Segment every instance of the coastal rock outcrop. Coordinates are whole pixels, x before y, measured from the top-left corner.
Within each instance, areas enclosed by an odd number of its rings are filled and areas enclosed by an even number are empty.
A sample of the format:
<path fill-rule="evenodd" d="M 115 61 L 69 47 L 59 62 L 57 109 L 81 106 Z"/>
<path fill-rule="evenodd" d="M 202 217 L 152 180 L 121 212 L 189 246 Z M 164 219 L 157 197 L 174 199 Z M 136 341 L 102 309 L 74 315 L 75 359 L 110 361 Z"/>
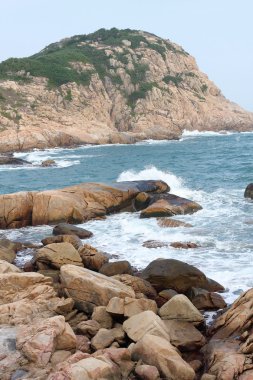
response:
<path fill-rule="evenodd" d="M 250 183 L 246 188 L 244 193 L 244 197 L 246 198 L 250 198 L 253 199 L 253 183 Z"/>
<path fill-rule="evenodd" d="M 195 61 L 184 49 L 169 40 L 162 39 L 150 33 L 130 29 L 122 30 L 113 28 L 109 30 L 101 29 L 92 34 L 75 36 L 52 44 L 31 57 L 4 61 L 0 65 L 0 152 L 8 152 L 60 146 L 71 146 L 81 144 L 131 143 L 146 139 L 178 139 L 184 130 L 235 130 L 240 131 L 253 130 L 253 115 L 225 98 L 215 84 L 203 73 L 199 70 Z"/>
<path fill-rule="evenodd" d="M 52 190 L 37 192 L 22 192 L 4 195 L 0 195 L 0 228 L 18 228 L 30 225 L 55 224 L 64 221 L 70 223 L 79 223 L 123 209 L 127 206 L 131 205 L 132 200 L 142 191 L 153 193 L 162 193 L 169 190 L 168 185 L 162 181 L 134 181 L 117 183 L 110 185 L 106 185 L 94 183 L 86 183 L 57 190 Z M 70 233 L 71 225 L 64 233 Z M 57 229 L 58 233 L 62 234 L 63 229 Z M 85 233 L 86 238 L 92 235 Z"/>

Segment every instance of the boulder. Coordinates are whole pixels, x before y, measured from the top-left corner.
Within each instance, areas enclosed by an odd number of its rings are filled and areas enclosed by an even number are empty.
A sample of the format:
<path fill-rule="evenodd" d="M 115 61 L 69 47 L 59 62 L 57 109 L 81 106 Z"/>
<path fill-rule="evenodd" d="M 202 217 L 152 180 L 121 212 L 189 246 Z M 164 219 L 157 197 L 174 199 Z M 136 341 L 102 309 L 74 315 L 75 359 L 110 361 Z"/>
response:
<path fill-rule="evenodd" d="M 31 163 L 27 161 L 19 158 L 14 157 L 11 155 L 1 155 L 0 158 L 0 165 L 8 165 L 21 166 L 26 165 Z"/>
<path fill-rule="evenodd" d="M 42 161 L 41 166 L 44 167 L 51 167 L 56 165 L 56 164 L 55 160 L 51 159 L 46 160 Z"/>
<path fill-rule="evenodd" d="M 45 367 L 48 363 L 55 349 L 64 349 L 68 348 L 71 349 L 76 347 L 76 338 L 71 328 L 65 321 L 63 316 L 48 318 L 49 319 L 40 320 L 33 324 L 28 326 L 19 326 L 17 333 L 17 348 L 27 357 L 29 361 L 35 362 L 38 367 Z"/>
<path fill-rule="evenodd" d="M 12 273 L 14 272 L 18 273 L 22 271 L 14 265 L 4 260 L 0 260 L 0 274 L 8 273 Z"/>
<path fill-rule="evenodd" d="M 113 278 L 119 281 L 132 288 L 136 294 L 140 293 L 145 295 L 146 297 L 151 299 L 155 299 L 157 295 L 157 293 L 153 286 L 147 281 L 139 277 L 130 275 L 128 274 L 121 274 L 123 275 L 119 275 L 113 276 Z"/>
<path fill-rule="evenodd" d="M 203 272 L 202 272 L 193 266 L 178 260 L 170 259 L 158 259 L 151 262 L 144 270 L 141 275 L 142 278 L 150 282 L 156 289 L 161 290 L 171 288 L 175 290 L 180 293 L 184 293 L 185 292 L 192 287 L 197 287 L 204 288 L 207 283 L 207 279 Z"/>
<path fill-rule="evenodd" d="M 112 297 L 116 297 L 123 298 L 128 297 L 135 298 L 134 291 L 129 287 L 114 279 L 92 271 L 72 265 L 65 265 L 61 267 L 61 276 L 62 284 L 67 294 L 76 301 L 80 308 L 90 311 L 92 311 L 95 306 L 106 306 Z"/>
<path fill-rule="evenodd" d="M 159 310 L 159 314 L 162 319 L 170 320 L 174 320 L 186 322 L 190 322 L 198 324 L 204 321 L 204 317 L 185 295 L 181 294 L 178 294 L 165 303 Z"/>
<path fill-rule="evenodd" d="M 204 284 L 204 289 L 210 292 L 224 292 L 225 290 L 225 289 L 221 284 L 214 280 L 207 277 L 207 281 L 205 285 Z"/>
<path fill-rule="evenodd" d="M 245 190 L 244 195 L 245 198 L 249 198 L 253 199 L 253 183 L 251 183 L 248 185 L 247 186 Z"/>
<path fill-rule="evenodd" d="M 123 328 L 129 338 L 136 342 L 140 340 L 145 334 L 150 334 L 167 339 L 169 342 L 169 336 L 165 325 L 161 318 L 152 311 L 145 311 L 133 316 L 126 320 L 123 324 Z"/>
<path fill-rule="evenodd" d="M 200 310 L 216 310 L 225 308 L 227 305 L 226 303 L 220 294 L 212 292 L 208 292 L 207 290 L 198 288 L 192 288 L 188 291 L 187 295 L 188 297 L 196 308 Z"/>
<path fill-rule="evenodd" d="M 50 360 L 53 365 L 56 365 L 60 363 L 65 361 L 65 360 L 71 356 L 71 352 L 70 351 L 62 350 L 56 350 L 52 355 Z"/>
<path fill-rule="evenodd" d="M 125 260 L 124 261 L 120 261 L 108 263 L 106 263 L 100 268 L 99 273 L 101 273 L 107 276 L 113 276 L 123 274 L 128 274 L 132 275 L 133 274 L 133 270 L 129 262 Z"/>
<path fill-rule="evenodd" d="M 80 247 L 78 251 L 82 259 L 85 268 L 95 271 L 99 271 L 101 267 L 109 261 L 109 259 L 104 252 L 102 252 L 91 246 L 87 244 L 85 244 L 81 247 Z"/>
<path fill-rule="evenodd" d="M 148 193 L 142 192 L 135 197 L 134 202 L 134 207 L 136 211 L 139 211 L 144 209 L 148 206 L 151 199 L 151 197 Z"/>
<path fill-rule="evenodd" d="M 62 265 L 69 264 L 79 266 L 83 266 L 81 258 L 77 250 L 73 246 L 72 244 L 66 242 L 64 243 L 56 243 L 50 244 L 38 250 L 36 256 L 36 263 L 40 268 L 40 264 L 42 264 L 55 269 L 59 269 Z"/>
<path fill-rule="evenodd" d="M 12 249 L 10 249 L 0 245 L 0 260 L 3 260 L 9 263 L 13 263 L 16 257 L 16 252 Z"/>
<path fill-rule="evenodd" d="M 151 202 L 149 203 L 148 207 L 141 211 L 140 217 L 143 218 L 157 217 L 161 217 L 172 216 L 180 214 L 191 214 L 197 211 L 203 209 L 198 203 L 172 194 L 167 193 L 160 195 L 154 195 Z"/>
<path fill-rule="evenodd" d="M 93 356 L 99 359 L 109 361 L 115 364 L 120 371 L 121 377 L 118 378 L 120 379 L 129 379 L 131 378 L 130 374 L 132 371 L 134 367 L 135 363 L 131 361 L 131 354 L 129 349 L 125 348 L 117 348 L 112 347 L 101 350 L 100 350 L 94 353 Z"/>
<path fill-rule="evenodd" d="M 17 193 L 4 195 L 0 195 L 0 229 L 13 228 L 19 228 L 27 226 L 32 224 L 33 202 L 33 198 L 34 192 L 21 192 Z"/>
<path fill-rule="evenodd" d="M 145 334 L 135 345 L 132 352 L 132 357 L 134 361 L 142 360 L 146 364 L 154 366 L 158 369 L 162 378 L 174 380 L 195 380 L 195 373 L 191 366 L 184 361 L 176 349 L 171 345 L 169 341 L 161 337 L 155 336 L 151 334 Z"/>
<path fill-rule="evenodd" d="M 78 250 L 82 245 L 82 243 L 79 237 L 74 235 L 58 235 L 56 236 L 50 236 L 43 239 L 41 241 L 44 246 L 55 243 L 64 243 L 66 242 L 72 244 L 75 249 Z"/>
<path fill-rule="evenodd" d="M 165 247 L 168 247 L 169 245 L 169 243 L 155 240 L 150 240 L 143 242 L 142 246 L 146 248 L 153 249 Z"/>
<path fill-rule="evenodd" d="M 160 380 L 160 377 L 159 372 L 155 366 L 147 365 L 148 364 L 143 364 L 141 365 L 137 365 L 135 369 L 135 372 L 139 379 L 140 378 L 142 380 Z"/>
<path fill-rule="evenodd" d="M 196 329 L 192 323 L 175 320 L 163 320 L 164 323 L 168 332 L 170 339 L 170 343 L 181 351 L 194 351 L 200 349 L 206 342 L 205 337 L 201 334 L 199 330 Z"/>
<path fill-rule="evenodd" d="M 185 222 L 170 218 L 157 218 L 157 223 L 160 227 L 167 228 L 185 227 L 192 227 L 192 225 L 188 223 L 185 223 Z"/>
<path fill-rule="evenodd" d="M 113 320 L 110 314 L 106 311 L 106 307 L 104 306 L 98 306 L 94 308 L 93 313 L 91 318 L 99 323 L 99 324 L 102 328 L 111 329 L 113 324 Z"/>
<path fill-rule="evenodd" d="M 165 299 L 167 301 L 171 299 L 173 297 L 178 294 L 175 290 L 171 289 L 164 289 L 166 290 L 161 290 L 163 291 L 159 292 L 159 297 L 161 297 Z"/>
<path fill-rule="evenodd" d="M 53 232 L 54 235 L 73 235 L 79 237 L 80 239 L 84 239 L 89 238 L 93 235 L 92 232 L 89 231 L 83 228 L 74 226 L 67 223 L 61 223 L 54 227 Z"/>
<path fill-rule="evenodd" d="M 89 338 L 85 336 L 81 335 L 76 335 L 76 347 L 77 351 L 80 351 L 84 353 L 90 353 L 91 351 L 91 343 Z"/>
<path fill-rule="evenodd" d="M 103 349 L 108 347 L 113 343 L 114 339 L 114 337 L 111 330 L 103 328 L 101 328 L 93 338 L 92 337 L 91 344 L 94 350 L 96 350 Z"/>
<path fill-rule="evenodd" d="M 91 338 L 91 337 L 95 336 L 101 327 L 99 323 L 95 320 L 90 320 L 86 321 L 83 321 L 78 324 L 76 329 L 79 334 L 82 334 Z"/>

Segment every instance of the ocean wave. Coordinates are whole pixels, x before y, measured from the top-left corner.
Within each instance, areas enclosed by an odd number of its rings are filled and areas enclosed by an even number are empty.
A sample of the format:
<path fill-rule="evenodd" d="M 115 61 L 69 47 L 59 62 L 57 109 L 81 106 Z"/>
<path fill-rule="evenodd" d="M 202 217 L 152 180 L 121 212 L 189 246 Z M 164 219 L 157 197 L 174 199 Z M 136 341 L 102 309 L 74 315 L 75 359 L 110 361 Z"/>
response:
<path fill-rule="evenodd" d="M 203 136 L 207 137 L 212 136 L 222 136 L 231 135 L 239 132 L 224 131 L 226 130 L 222 131 L 222 130 L 218 132 L 214 131 L 201 131 L 195 130 L 191 131 L 184 129 L 183 133 L 182 134 L 182 138 L 189 137 L 198 137 Z"/>

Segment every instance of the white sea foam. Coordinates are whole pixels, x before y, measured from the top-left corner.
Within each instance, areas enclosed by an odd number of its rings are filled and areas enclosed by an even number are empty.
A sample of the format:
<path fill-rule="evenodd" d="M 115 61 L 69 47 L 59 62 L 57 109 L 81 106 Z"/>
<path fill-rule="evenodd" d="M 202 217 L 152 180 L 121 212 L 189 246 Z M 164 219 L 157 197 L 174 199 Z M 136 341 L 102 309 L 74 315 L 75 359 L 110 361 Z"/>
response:
<path fill-rule="evenodd" d="M 217 132 L 215 131 L 200 131 L 196 130 L 190 131 L 185 129 L 182 134 L 182 137 L 199 137 L 204 136 L 202 137 L 215 136 L 224 136 L 233 134 L 238 132 L 225 131 L 221 131 L 223 130 Z"/>

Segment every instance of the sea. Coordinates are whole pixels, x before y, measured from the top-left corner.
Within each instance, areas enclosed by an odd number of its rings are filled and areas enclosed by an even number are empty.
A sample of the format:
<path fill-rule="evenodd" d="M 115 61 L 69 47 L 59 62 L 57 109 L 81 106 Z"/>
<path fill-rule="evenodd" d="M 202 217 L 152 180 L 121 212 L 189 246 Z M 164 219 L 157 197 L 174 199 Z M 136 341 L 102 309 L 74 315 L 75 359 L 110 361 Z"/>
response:
<path fill-rule="evenodd" d="M 155 218 L 147 219 L 139 219 L 139 213 L 126 212 L 112 215 L 101 221 L 91 221 L 80 225 L 93 232 L 94 236 L 85 242 L 112 255 L 114 260 L 125 259 L 138 269 L 144 268 L 155 258 L 173 258 L 192 264 L 201 270 L 209 277 L 221 283 L 227 289 L 223 295 L 227 302 L 231 303 L 244 291 L 253 286 L 253 201 L 243 197 L 246 185 L 253 181 L 253 133 L 224 133 L 185 131 L 180 140 L 166 141 L 147 140 L 133 145 L 105 145 L 95 146 L 87 145 L 71 149 L 58 148 L 15 153 L 15 157 L 27 160 L 29 164 L 19 167 L 0 166 L 0 193 L 11 193 L 19 191 L 54 189 L 86 182 L 95 182 L 110 183 L 124 181 L 159 179 L 165 181 L 171 188 L 171 193 L 193 200 L 201 204 L 203 209 L 192 215 L 178 215 L 176 219 L 192 224 L 192 228 L 165 228 L 159 227 Z M 51 234 L 52 226 L 37 226 L 14 230 L 0 231 L 0 236 L 21 241 L 31 241 L 39 243 L 42 238 Z M 148 240 L 157 240 L 168 243 L 178 241 L 195 243 L 200 247 L 186 250 L 169 247 L 155 248 L 151 249 L 143 247 L 143 243 Z M 17 264 L 21 265 L 31 258 L 29 250 L 18 255 Z M 56 167 L 40 168 L 41 162 L 48 159 L 55 159 Z"/>

